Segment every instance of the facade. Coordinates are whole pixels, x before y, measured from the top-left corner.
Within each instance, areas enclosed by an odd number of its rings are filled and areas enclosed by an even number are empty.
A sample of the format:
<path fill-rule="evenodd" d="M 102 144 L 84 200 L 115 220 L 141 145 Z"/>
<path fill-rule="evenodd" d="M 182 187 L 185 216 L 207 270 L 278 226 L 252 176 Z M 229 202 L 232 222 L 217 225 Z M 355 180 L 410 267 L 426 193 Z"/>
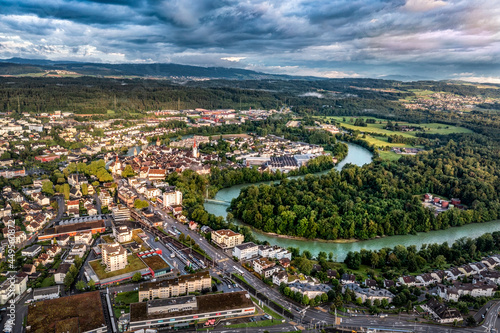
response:
<path fill-rule="evenodd" d="M 85 255 L 87 248 L 85 244 L 77 244 L 73 246 L 69 253 L 69 255 L 78 256 L 82 259 Z"/>
<path fill-rule="evenodd" d="M 248 242 L 238 245 L 236 245 L 233 249 L 232 255 L 241 261 L 242 260 L 247 260 L 249 259 L 257 256 L 259 252 L 259 246 L 255 244 L 252 242 Z"/>
<path fill-rule="evenodd" d="M 12 276 L 3 282 L 0 286 L 0 304 L 5 304 L 8 300 L 14 296 L 18 296 L 24 293 L 27 288 L 27 284 L 28 276 L 24 274 L 24 277 L 18 276 Z M 12 287 L 11 278 L 13 282 L 13 290 Z"/>
<path fill-rule="evenodd" d="M 395 296 L 395 295 L 388 291 L 389 290 L 381 289 L 376 290 L 369 288 L 363 288 L 355 283 L 350 283 L 343 286 L 343 291 L 349 289 L 353 291 L 356 297 L 356 298 L 360 298 L 364 303 L 368 299 L 372 301 L 386 299 L 390 304 Z"/>
<path fill-rule="evenodd" d="M 180 311 L 176 311 L 177 300 L 171 299 L 161 299 L 131 304 L 130 309 L 130 317 L 129 330 L 133 331 L 150 328 L 176 329 L 188 327 L 200 319 L 207 320 L 212 320 L 253 315 L 255 311 L 255 307 L 249 295 L 246 291 L 239 292 L 216 294 L 200 296 L 195 297 L 195 302 L 191 297 L 179 299 L 182 306 Z"/>
<path fill-rule="evenodd" d="M 72 265 L 67 263 L 64 263 L 60 264 L 54 275 L 54 279 L 56 284 L 64 284 L 64 280 L 66 276 L 66 275 L 69 271 L 69 269 L 71 266 Z"/>
<path fill-rule="evenodd" d="M 273 267 L 275 266 L 275 262 L 273 262 L 265 258 L 261 258 L 257 259 L 252 262 L 254 271 L 262 276 L 264 272 L 267 268 Z"/>
<path fill-rule="evenodd" d="M 193 274 L 181 276 L 175 278 L 163 280 L 158 282 L 152 282 L 142 283 L 139 288 L 139 300 L 141 301 L 145 299 L 151 300 L 157 298 L 163 299 L 182 295 L 186 295 L 192 292 L 200 292 L 200 291 L 211 287 L 211 278 L 209 272 L 205 271 L 206 272 L 200 272 Z"/>
<path fill-rule="evenodd" d="M 132 239 L 133 234 L 131 229 L 130 229 L 126 226 L 118 226 L 113 228 L 113 237 L 114 235 L 116 241 L 120 243 L 130 242 Z"/>
<path fill-rule="evenodd" d="M 117 243 L 113 244 L 102 244 L 102 262 L 104 266 L 105 264 L 107 272 L 123 269 L 127 266 L 128 261 L 127 260 L 127 252 L 120 244 Z"/>
<path fill-rule="evenodd" d="M 233 248 L 237 245 L 242 244 L 244 240 L 244 236 L 229 229 L 224 229 L 216 231 L 212 231 L 211 236 L 212 234 L 212 241 L 217 245 L 223 249 L 228 249 Z"/>
<path fill-rule="evenodd" d="M 127 221 L 131 219 L 130 210 L 129 208 L 120 204 L 116 205 L 118 206 L 112 208 L 112 212 L 113 220 L 116 221 Z"/>
<path fill-rule="evenodd" d="M 91 232 L 86 232 L 84 233 L 78 234 L 74 236 L 74 240 L 75 244 L 80 244 L 89 245 L 91 244 L 93 239 L 92 234 Z"/>
<path fill-rule="evenodd" d="M 172 189 L 167 189 L 163 194 L 163 203 L 164 207 L 168 207 L 182 205 L 183 195 L 182 197 L 182 192 L 179 191 L 175 189 L 175 187 Z"/>
<path fill-rule="evenodd" d="M 309 282 L 304 282 L 299 281 L 288 284 L 288 286 L 292 291 L 297 292 L 298 292 L 304 296 L 308 296 L 311 299 L 326 293 L 331 289 L 328 285 L 324 284 L 317 284 L 311 281 Z"/>
<path fill-rule="evenodd" d="M 34 258 L 35 257 L 40 253 L 42 248 L 41 247 L 40 245 L 33 245 L 21 251 L 22 256 Z"/>
<path fill-rule="evenodd" d="M 427 302 L 427 304 L 421 305 L 422 309 L 430 313 L 435 321 L 441 324 L 452 323 L 462 321 L 463 319 L 459 311 L 455 309 L 448 308 L 443 304 L 434 299 L 432 299 Z"/>

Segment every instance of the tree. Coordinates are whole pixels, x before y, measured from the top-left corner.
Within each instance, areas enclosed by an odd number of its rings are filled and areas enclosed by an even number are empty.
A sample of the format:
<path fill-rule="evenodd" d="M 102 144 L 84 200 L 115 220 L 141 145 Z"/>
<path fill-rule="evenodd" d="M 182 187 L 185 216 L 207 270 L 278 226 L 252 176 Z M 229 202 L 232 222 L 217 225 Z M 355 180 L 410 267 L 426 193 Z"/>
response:
<path fill-rule="evenodd" d="M 140 209 L 147 208 L 149 205 L 147 201 L 145 200 L 136 199 L 134 202 L 134 206 L 136 209 Z"/>
<path fill-rule="evenodd" d="M 437 268 L 442 269 L 446 264 L 446 258 L 442 255 L 438 255 L 435 259 L 435 261 L 434 261 Z"/>
<path fill-rule="evenodd" d="M 304 295 L 302 299 L 302 304 L 306 305 L 310 305 L 309 304 L 310 301 L 308 296 L 306 295 Z"/>
<path fill-rule="evenodd" d="M 142 276 L 140 272 L 137 272 L 133 275 L 132 280 L 134 282 L 139 282 L 142 278 Z"/>
<path fill-rule="evenodd" d="M 54 193 L 53 184 L 50 180 L 45 180 L 42 185 L 42 192 L 48 195 L 53 196 L 55 192 Z"/>
<path fill-rule="evenodd" d="M 63 192 L 65 199 L 65 200 L 69 200 L 70 192 L 70 185 L 68 183 L 64 183 L 66 184 L 63 184 Z"/>
<path fill-rule="evenodd" d="M 76 284 L 75 286 L 79 291 L 83 291 L 85 290 L 87 286 L 85 282 L 83 280 L 79 280 Z"/>
<path fill-rule="evenodd" d="M 95 281 L 91 279 L 92 280 L 89 280 L 87 285 L 89 289 L 93 291 L 95 288 Z"/>
<path fill-rule="evenodd" d="M 126 178 L 135 176 L 135 173 L 131 165 L 126 165 L 123 171 L 122 172 L 122 177 Z"/>
<path fill-rule="evenodd" d="M 82 195 L 86 196 L 87 194 L 88 196 L 88 184 L 84 183 L 81 186 Z"/>

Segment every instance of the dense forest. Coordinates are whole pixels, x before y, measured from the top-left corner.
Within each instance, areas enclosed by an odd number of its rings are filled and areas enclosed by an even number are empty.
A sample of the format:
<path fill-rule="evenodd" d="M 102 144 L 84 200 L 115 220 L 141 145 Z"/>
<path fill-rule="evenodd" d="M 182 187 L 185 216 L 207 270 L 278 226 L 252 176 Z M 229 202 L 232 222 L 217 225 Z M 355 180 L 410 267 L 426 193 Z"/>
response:
<path fill-rule="evenodd" d="M 231 207 L 234 216 L 263 231 L 292 236 L 333 240 L 354 238 L 365 239 L 386 235 L 397 235 L 434 230 L 497 219 L 500 215 L 500 204 L 498 196 L 500 189 L 500 150 L 497 142 L 477 134 L 457 134 L 448 136 L 442 136 L 440 140 L 447 140 L 442 146 L 414 156 L 405 156 L 397 161 L 384 161 L 378 158 L 371 164 L 360 167 L 350 165 L 339 172 L 333 171 L 321 177 L 307 176 L 303 179 L 293 180 L 283 180 L 280 184 L 253 186 L 243 189 L 239 197 L 233 200 Z M 422 205 L 422 195 L 427 192 L 450 198 L 460 198 L 468 209 L 451 209 L 437 215 Z"/>

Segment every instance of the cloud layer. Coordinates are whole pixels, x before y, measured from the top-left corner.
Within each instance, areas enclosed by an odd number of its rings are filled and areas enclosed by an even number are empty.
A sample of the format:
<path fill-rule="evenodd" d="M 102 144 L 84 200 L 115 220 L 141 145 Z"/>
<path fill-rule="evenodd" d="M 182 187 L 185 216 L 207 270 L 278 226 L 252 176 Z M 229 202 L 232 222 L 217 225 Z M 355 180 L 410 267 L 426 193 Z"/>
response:
<path fill-rule="evenodd" d="M 470 77 L 500 78 L 500 7 L 495 0 L 301 0 L 107 0 L 82 1 L 50 0 L 2 0 L 0 7 L 0 57 L 45 58 L 55 60 L 79 60 L 101 62 L 169 62 L 194 65 L 238 67 L 268 72 L 331 77 L 379 77 L 387 75 L 416 75 L 439 79 L 456 77 L 460 73 L 470 73 Z"/>

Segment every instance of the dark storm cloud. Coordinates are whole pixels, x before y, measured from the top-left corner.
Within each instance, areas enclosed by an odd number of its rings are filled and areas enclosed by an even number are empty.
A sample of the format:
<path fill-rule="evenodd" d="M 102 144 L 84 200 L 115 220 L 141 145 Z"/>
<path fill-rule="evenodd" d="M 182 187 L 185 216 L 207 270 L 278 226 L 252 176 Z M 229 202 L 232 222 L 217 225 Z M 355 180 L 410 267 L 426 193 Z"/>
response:
<path fill-rule="evenodd" d="M 251 1 L 239 0 L 137 0 L 123 1 L 101 0 L 86 1 L 46 0 L 0 0 L 0 57 L 16 56 L 97 61 L 128 62 L 176 62 L 184 64 L 234 66 L 266 71 L 285 72 L 331 76 L 375 76 L 389 74 L 437 73 L 441 77 L 450 77 L 462 72 L 478 75 L 500 76 L 500 7 L 493 5 L 494 1 L 478 0 L 331 0 L 312 1 L 290 0 Z"/>

